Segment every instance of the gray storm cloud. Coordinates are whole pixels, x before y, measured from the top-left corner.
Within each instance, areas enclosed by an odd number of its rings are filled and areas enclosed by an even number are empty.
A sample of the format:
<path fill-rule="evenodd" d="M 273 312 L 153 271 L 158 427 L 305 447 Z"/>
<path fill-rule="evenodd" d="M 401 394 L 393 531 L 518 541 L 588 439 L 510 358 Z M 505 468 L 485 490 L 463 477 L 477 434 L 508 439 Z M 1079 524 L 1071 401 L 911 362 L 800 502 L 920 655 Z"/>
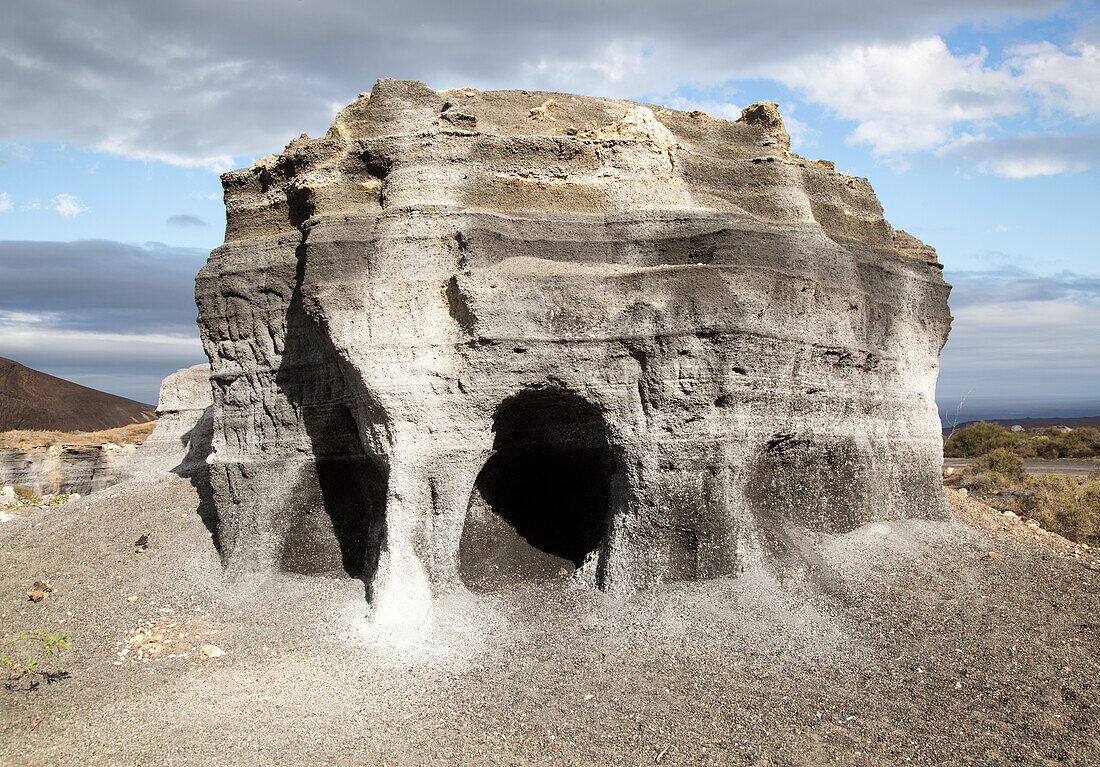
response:
<path fill-rule="evenodd" d="M 639 3 L 629 0 L 538 2 L 430 2 L 372 3 L 267 1 L 222 3 L 188 0 L 169 3 L 141 3 L 107 0 L 95 4 L 45 0 L 6 7 L 0 31 L 0 104 L 4 109 L 0 140 L 29 136 L 76 141 L 127 156 L 226 169 L 234 157 L 268 152 L 302 130 L 323 131 L 335 111 L 382 76 L 423 79 L 438 88 L 457 86 L 541 88 L 624 97 L 672 92 L 677 86 L 767 75 L 768 68 L 790 58 L 862 40 L 897 41 L 970 20 L 995 20 L 1011 15 L 1041 15 L 1066 3 L 1030 0 L 929 0 L 923 3 L 787 0 L 768 3 L 748 2 Z"/>

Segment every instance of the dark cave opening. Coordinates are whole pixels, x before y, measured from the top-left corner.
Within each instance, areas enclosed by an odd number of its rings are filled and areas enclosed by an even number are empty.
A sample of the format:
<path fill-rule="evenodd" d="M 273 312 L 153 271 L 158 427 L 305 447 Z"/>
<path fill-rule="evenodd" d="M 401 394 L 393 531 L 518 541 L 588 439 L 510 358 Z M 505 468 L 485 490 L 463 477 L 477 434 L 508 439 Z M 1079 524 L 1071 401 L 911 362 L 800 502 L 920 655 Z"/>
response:
<path fill-rule="evenodd" d="M 558 389 L 537 389 L 519 394 L 501 404 L 494 421 L 494 451 L 478 476 L 460 543 L 459 558 L 460 572 L 466 584 L 476 588 L 498 580 L 532 580 L 572 571 L 602 545 L 608 531 L 615 457 L 609 443 L 607 428 L 599 409 L 573 393 Z"/>

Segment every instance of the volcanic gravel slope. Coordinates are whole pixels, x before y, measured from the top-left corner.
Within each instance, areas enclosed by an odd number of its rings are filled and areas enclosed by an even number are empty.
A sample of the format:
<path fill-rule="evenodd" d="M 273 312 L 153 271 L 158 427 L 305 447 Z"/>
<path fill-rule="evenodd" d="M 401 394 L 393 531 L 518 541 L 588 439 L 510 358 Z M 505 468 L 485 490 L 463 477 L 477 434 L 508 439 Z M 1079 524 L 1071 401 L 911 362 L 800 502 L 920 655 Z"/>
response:
<path fill-rule="evenodd" d="M 1100 760 L 1097 604 L 1100 581 L 1092 551 L 1068 559 L 1045 535 L 1028 538 L 1003 533 L 995 512 L 951 491 L 949 497 L 962 522 L 875 523 L 819 542 L 820 560 L 806 577 L 781 579 L 765 567 L 748 566 L 737 578 L 663 586 L 618 598 L 553 578 L 479 596 L 458 592 L 438 603 L 431 637 L 371 636 L 360 581 L 298 576 L 228 585 L 197 509 L 200 497 L 185 480 L 173 477 L 153 482 L 130 482 L 65 506 L 37 510 L 0 525 L 0 634 L 27 629 L 72 632 L 72 648 L 42 668 L 70 675 L 30 690 L 24 678 L 0 689 L 0 764 L 78 764 L 681 765 L 1095 764 Z M 55 588 L 42 602 L 29 602 L 25 594 L 39 577 Z M 200 659 L 198 649 L 205 642 L 225 650 L 224 657 Z"/>
<path fill-rule="evenodd" d="M 19 430 L 35 430 L 69 432 L 97 431 L 156 420 L 155 407 L 132 400 L 93 389 L 34 370 L 12 360 L 0 357 L 0 431 Z"/>

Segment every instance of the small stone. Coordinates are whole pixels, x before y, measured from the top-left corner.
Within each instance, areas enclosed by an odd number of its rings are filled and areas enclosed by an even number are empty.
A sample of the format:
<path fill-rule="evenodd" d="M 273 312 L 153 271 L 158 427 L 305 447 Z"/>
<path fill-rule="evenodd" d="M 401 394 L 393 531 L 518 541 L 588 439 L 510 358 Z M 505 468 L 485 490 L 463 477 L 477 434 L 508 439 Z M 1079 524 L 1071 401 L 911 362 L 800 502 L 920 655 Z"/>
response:
<path fill-rule="evenodd" d="M 200 649 L 200 655 L 204 658 L 214 658 L 226 655 L 225 651 L 213 644 L 203 644 Z"/>
<path fill-rule="evenodd" d="M 595 697 L 594 694 L 586 694 L 582 697 L 585 701 L 589 701 L 593 699 Z"/>
<path fill-rule="evenodd" d="M 128 597 L 125 600 L 132 603 L 138 601 L 138 596 L 136 595 L 132 595 Z"/>
<path fill-rule="evenodd" d="M 987 556 L 991 559 L 996 559 L 997 557 L 996 553 L 994 552 L 989 552 Z"/>

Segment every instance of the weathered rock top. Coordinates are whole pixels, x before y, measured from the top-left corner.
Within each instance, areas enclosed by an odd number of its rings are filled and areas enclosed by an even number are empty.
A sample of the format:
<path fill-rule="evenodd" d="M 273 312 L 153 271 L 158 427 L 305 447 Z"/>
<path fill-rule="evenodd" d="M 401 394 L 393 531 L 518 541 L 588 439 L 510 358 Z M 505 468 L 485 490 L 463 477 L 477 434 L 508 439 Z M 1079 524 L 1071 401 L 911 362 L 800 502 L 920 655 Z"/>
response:
<path fill-rule="evenodd" d="M 228 217 L 226 242 L 292 231 L 311 216 L 380 208 L 458 205 L 462 207 L 590 215 L 642 209 L 692 208 L 726 212 L 776 226 L 819 225 L 829 237 L 897 251 L 936 264 L 935 250 L 888 225 L 868 180 L 837 172 L 832 162 L 807 159 L 790 151 L 790 141 L 775 103 L 757 103 L 745 108 L 737 121 L 716 118 L 698 110 L 685 111 L 624 100 L 530 91 L 481 91 L 465 88 L 436 92 L 420 82 L 383 79 L 339 113 L 324 137 L 312 139 L 303 134 L 281 152 L 223 176 Z"/>

